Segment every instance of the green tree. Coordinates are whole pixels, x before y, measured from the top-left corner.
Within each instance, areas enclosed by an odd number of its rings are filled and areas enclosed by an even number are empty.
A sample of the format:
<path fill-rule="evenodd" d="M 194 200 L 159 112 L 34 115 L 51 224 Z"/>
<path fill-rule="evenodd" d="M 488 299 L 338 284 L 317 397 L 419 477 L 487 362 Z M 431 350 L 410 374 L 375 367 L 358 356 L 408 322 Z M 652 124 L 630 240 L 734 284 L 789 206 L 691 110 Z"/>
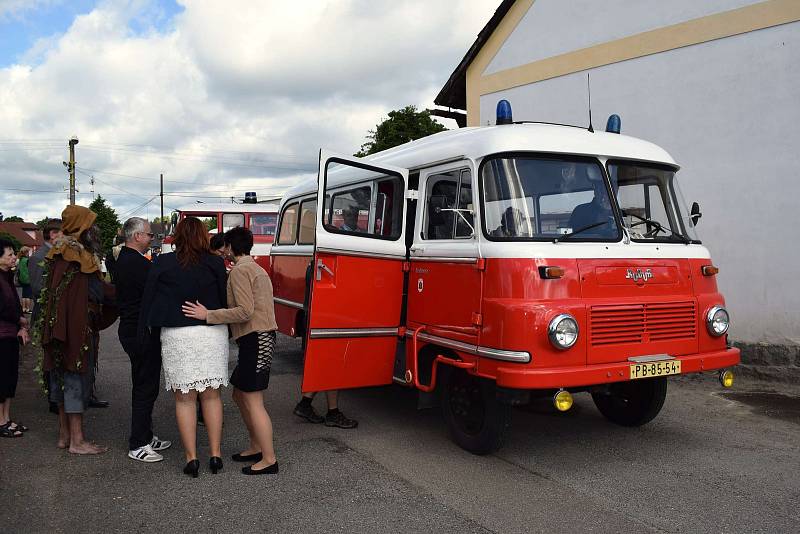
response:
<path fill-rule="evenodd" d="M 19 251 L 22 245 L 21 244 L 15 237 L 9 234 L 4 232 L 0 232 L 0 238 L 5 239 L 13 243 L 15 253 L 16 252 Z"/>
<path fill-rule="evenodd" d="M 448 129 L 432 119 L 428 111 L 417 111 L 416 106 L 410 105 L 400 109 L 389 112 L 388 117 L 376 126 L 374 130 L 370 130 L 366 136 L 368 140 L 354 156 L 362 157 L 430 135 Z"/>
<path fill-rule="evenodd" d="M 24 219 L 18 216 L 11 216 L 3 218 L 3 222 L 24 222 Z"/>
<path fill-rule="evenodd" d="M 89 209 L 96 213 L 97 217 L 95 223 L 100 230 L 103 254 L 111 250 L 114 240 L 121 225 L 118 217 L 114 209 L 107 205 L 105 200 L 102 196 L 98 195 L 96 199 L 89 205 Z"/>
<path fill-rule="evenodd" d="M 46 226 L 50 219 L 49 217 L 45 217 L 35 223 L 38 228 L 38 229 L 43 231 L 45 226 Z"/>

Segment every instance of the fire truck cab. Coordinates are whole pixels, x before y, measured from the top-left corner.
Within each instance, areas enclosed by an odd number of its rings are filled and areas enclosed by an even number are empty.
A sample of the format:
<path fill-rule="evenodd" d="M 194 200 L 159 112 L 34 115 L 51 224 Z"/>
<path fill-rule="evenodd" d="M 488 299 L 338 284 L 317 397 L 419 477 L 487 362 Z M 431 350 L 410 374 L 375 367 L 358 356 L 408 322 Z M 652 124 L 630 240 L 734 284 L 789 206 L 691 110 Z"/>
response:
<path fill-rule="evenodd" d="M 271 250 L 271 268 L 279 330 L 304 339 L 303 392 L 395 384 L 439 394 L 443 415 L 455 443 L 479 455 L 498 448 L 510 423 L 511 406 L 541 395 L 551 396 L 556 409 L 569 410 L 575 392 L 589 392 L 600 412 L 614 423 L 635 427 L 651 421 L 663 407 L 669 375 L 718 370 L 724 386 L 732 385 L 731 367 L 739 362 L 739 351 L 727 345 L 728 314 L 714 277 L 718 271 L 695 231 L 700 207 L 688 210 L 675 177 L 679 167 L 666 151 L 649 142 L 619 134 L 619 117 L 611 116 L 607 132 L 539 123 L 503 124 L 443 132 L 361 159 L 321 152 L 318 178 L 291 189 L 281 202 L 277 239 Z"/>
<path fill-rule="evenodd" d="M 172 234 L 177 223 L 187 217 L 196 217 L 206 222 L 210 227 L 209 234 L 223 233 L 235 227 L 240 226 L 250 229 L 253 233 L 254 241 L 252 252 L 253 258 L 269 272 L 270 249 L 274 240 L 277 223 L 277 214 L 280 203 L 278 200 L 257 203 L 193 204 L 174 211 L 164 239 L 162 245 L 162 252 L 172 252 Z"/>

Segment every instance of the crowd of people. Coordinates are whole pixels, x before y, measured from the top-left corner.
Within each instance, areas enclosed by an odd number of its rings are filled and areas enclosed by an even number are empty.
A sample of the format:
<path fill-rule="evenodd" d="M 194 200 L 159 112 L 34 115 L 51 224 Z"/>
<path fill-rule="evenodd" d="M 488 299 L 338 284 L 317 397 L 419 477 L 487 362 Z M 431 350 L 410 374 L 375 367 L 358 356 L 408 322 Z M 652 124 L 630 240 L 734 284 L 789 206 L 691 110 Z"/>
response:
<path fill-rule="evenodd" d="M 162 373 L 166 388 L 174 397 L 177 426 L 186 461 L 183 473 L 196 478 L 200 470 L 196 439 L 198 423 L 204 423 L 209 442 L 209 470 L 214 474 L 222 470 L 223 387 L 233 386 L 232 396 L 247 430 L 247 446 L 230 458 L 247 464 L 241 470 L 246 475 L 279 473 L 271 419 L 264 403 L 277 336 L 271 279 L 250 255 L 254 235 L 241 226 L 210 238 L 204 223 L 190 216 L 177 223 L 173 239 L 174 252 L 151 259 L 147 255 L 154 237 L 148 220 L 132 217 L 123 224 L 119 244 L 105 257 L 106 275 L 95 213 L 83 206 L 66 206 L 60 220 L 50 220 L 43 232 L 45 244 L 31 256 L 29 250 L 16 252 L 11 241 L 0 240 L 0 437 L 20 438 L 30 429 L 10 417 L 18 379 L 20 347 L 33 340 L 44 387 L 58 417 L 57 446 L 74 454 L 100 454 L 109 450 L 85 437 L 83 416 L 88 406 L 107 405 L 93 398 L 101 331 L 118 321 L 118 338 L 131 363 L 131 420 L 128 448 L 128 458 L 146 463 L 159 462 L 172 443 L 153 434 L 153 409 L 159 392 Z M 327 392 L 328 411 L 324 418 L 315 412 L 311 403 L 314 394 L 304 394 L 293 413 L 309 421 L 349 429 L 358 425 L 338 410 L 336 392 Z M 229 337 L 238 345 L 238 363 L 228 376 Z"/>

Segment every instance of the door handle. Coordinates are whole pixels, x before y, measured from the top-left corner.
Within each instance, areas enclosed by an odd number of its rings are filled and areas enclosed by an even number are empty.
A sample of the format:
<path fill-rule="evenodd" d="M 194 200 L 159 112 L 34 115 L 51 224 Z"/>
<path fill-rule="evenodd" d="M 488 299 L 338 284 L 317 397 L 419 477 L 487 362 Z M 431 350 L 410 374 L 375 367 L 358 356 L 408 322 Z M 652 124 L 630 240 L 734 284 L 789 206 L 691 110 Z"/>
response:
<path fill-rule="evenodd" d="M 321 259 L 318 259 L 316 266 L 316 281 L 320 281 L 322 277 L 322 272 L 323 270 L 328 273 L 332 278 L 334 274 L 333 271 L 327 267 Z"/>
<path fill-rule="evenodd" d="M 409 250 L 413 253 L 420 253 L 424 252 L 424 247 L 420 246 L 411 246 Z"/>

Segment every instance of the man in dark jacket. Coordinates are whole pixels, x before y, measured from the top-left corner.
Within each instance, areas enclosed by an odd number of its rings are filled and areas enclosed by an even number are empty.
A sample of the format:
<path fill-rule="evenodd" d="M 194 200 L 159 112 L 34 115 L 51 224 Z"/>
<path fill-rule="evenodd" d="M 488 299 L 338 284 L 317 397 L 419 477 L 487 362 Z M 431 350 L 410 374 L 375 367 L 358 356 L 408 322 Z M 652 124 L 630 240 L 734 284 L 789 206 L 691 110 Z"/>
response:
<path fill-rule="evenodd" d="M 153 238 L 149 222 L 142 218 L 134 217 L 127 220 L 123 227 L 125 243 L 121 249 L 114 265 L 114 278 L 117 291 L 117 303 L 120 314 L 118 333 L 120 341 L 131 362 L 132 380 L 132 409 L 128 456 L 135 460 L 149 463 L 163 460 L 163 456 L 157 452 L 170 447 L 171 442 L 160 439 L 152 433 L 152 411 L 158 395 L 161 366 L 160 344 L 156 333 L 140 341 L 137 331 L 143 295 L 151 262 L 144 257 Z"/>

